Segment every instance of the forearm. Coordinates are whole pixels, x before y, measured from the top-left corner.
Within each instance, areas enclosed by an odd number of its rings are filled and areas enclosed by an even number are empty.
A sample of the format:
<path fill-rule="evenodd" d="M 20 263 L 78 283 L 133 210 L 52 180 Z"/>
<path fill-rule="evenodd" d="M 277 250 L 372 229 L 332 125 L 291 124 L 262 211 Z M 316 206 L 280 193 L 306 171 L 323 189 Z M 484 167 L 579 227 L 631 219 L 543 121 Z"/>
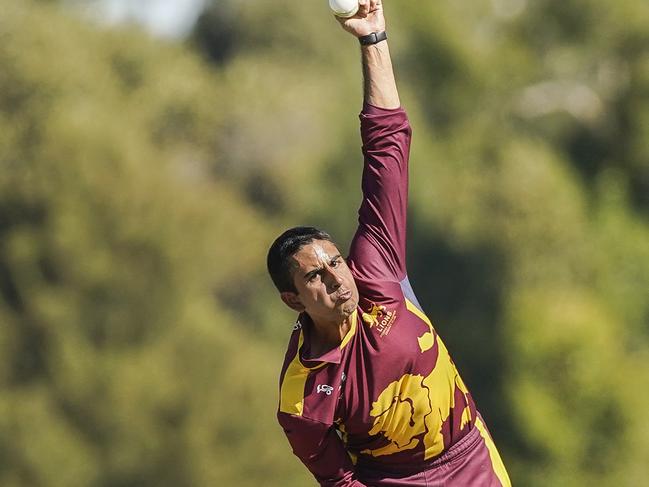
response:
<path fill-rule="evenodd" d="M 393 109 L 400 107 L 400 101 L 397 89 L 387 40 L 376 44 L 365 46 L 361 46 L 364 83 L 364 102 L 380 108 Z"/>
<path fill-rule="evenodd" d="M 353 465 L 348 453 L 333 426 L 303 417 L 279 412 L 278 419 L 285 433 L 294 453 L 310 471 L 322 487 L 367 487 L 363 483 L 356 479 Z"/>
<path fill-rule="evenodd" d="M 400 102 L 396 86 L 387 40 L 382 40 L 377 43 L 361 46 L 364 83 L 364 101 L 369 104 L 380 108 L 395 109 L 400 107 Z M 349 18 L 337 18 L 343 29 L 358 38 L 366 37 L 371 34 L 377 34 L 386 31 L 386 24 L 384 16 L 382 0 L 359 0 L 359 8 L 356 15 Z"/>

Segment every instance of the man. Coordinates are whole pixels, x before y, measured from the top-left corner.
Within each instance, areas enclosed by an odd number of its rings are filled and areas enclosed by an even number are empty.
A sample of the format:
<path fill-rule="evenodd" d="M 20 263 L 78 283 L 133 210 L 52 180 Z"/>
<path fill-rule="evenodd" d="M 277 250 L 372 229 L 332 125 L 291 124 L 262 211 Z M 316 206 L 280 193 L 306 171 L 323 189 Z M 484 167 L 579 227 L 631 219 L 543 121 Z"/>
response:
<path fill-rule="evenodd" d="M 415 297 L 408 280 L 405 263 L 407 192 L 407 169 L 411 130 L 396 89 L 386 37 L 381 0 L 361 0 L 358 14 L 353 18 L 339 20 L 344 29 L 361 40 L 364 81 L 364 105 L 360 117 L 364 159 L 362 184 L 363 198 L 359 213 L 359 225 L 346 261 L 328 234 L 312 227 L 290 228 L 273 243 L 268 253 L 268 269 L 284 303 L 300 314 L 292 334 L 280 378 L 280 400 L 278 418 L 294 451 L 322 486 L 338 487 L 431 486 L 481 487 L 510 485 L 506 470 L 469 393 L 441 341 Z"/>

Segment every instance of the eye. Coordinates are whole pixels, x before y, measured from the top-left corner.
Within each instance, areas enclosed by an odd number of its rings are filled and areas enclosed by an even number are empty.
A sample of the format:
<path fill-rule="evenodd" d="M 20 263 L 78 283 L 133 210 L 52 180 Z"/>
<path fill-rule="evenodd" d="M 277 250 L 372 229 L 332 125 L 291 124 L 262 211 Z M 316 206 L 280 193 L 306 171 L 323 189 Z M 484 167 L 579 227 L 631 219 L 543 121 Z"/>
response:
<path fill-rule="evenodd" d="M 337 258 L 333 260 L 330 265 L 334 268 L 338 266 L 339 265 L 341 260 L 340 258 Z"/>

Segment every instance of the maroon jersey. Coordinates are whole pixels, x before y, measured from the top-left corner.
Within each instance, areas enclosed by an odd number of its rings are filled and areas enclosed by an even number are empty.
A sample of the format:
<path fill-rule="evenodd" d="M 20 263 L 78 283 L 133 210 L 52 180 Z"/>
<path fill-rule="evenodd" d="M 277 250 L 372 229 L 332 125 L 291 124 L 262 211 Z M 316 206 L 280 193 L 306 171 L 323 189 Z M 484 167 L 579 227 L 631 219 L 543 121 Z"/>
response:
<path fill-rule="evenodd" d="M 404 109 L 388 110 L 365 105 L 360 116 L 365 164 L 362 181 L 363 198 L 359 213 L 359 226 L 351 245 L 348 262 L 359 291 L 359 305 L 353 316 L 351 328 L 338 347 L 315 359 L 308 354 L 311 322 L 307 314 L 300 315 L 290 339 L 280 379 L 280 401 L 278 418 L 295 453 L 310 470 L 322 486 L 364 486 L 358 472 L 377 470 L 405 474 L 426 468 L 476 427 L 487 441 L 488 437 L 471 396 L 459 375 L 445 347 L 418 302 L 408 280 L 405 263 L 408 164 L 411 130 Z M 498 477 L 503 485 L 509 485 L 497 451 L 489 438 L 489 452 L 495 470 L 502 468 Z"/>

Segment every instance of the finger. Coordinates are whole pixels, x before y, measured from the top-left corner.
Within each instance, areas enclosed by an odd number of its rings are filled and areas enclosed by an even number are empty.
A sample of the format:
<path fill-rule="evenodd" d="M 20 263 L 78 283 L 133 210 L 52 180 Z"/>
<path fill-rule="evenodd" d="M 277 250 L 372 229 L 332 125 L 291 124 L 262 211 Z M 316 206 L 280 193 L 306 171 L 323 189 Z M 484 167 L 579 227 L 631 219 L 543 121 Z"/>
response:
<path fill-rule="evenodd" d="M 370 1 L 372 0 L 359 0 L 359 9 L 357 13 L 357 15 L 361 17 L 365 17 L 369 14 L 370 10 Z"/>
<path fill-rule="evenodd" d="M 381 4 L 380 0 L 370 0 L 369 10 L 372 11 L 376 10 L 377 7 Z"/>

